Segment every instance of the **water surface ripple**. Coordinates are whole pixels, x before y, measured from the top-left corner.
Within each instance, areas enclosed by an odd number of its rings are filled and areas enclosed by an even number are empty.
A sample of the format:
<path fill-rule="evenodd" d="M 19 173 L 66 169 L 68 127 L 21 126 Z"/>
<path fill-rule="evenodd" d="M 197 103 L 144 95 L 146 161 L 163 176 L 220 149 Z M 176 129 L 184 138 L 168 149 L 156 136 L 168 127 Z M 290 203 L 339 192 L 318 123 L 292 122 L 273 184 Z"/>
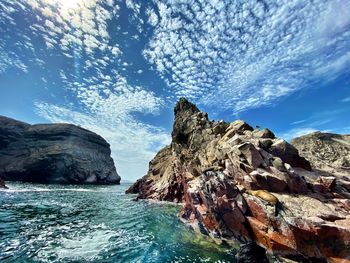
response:
<path fill-rule="evenodd" d="M 130 184 L 125 183 L 119 186 L 87 186 L 47 185 L 8 183 L 10 190 L 0 190 L 0 262 L 126 262 L 234 262 L 234 251 L 215 244 L 205 237 L 195 234 L 176 217 L 180 207 L 172 204 L 143 201 L 136 202 L 132 199 L 136 196 L 123 194 Z"/>

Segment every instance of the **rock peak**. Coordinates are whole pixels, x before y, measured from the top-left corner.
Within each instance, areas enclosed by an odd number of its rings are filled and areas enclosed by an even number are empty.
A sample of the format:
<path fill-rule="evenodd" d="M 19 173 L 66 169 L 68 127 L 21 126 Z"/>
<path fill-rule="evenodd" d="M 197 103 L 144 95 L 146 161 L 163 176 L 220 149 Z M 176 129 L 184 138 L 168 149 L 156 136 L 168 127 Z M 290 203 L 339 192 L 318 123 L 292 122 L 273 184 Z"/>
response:
<path fill-rule="evenodd" d="M 195 104 L 192 103 L 185 98 L 183 97 L 181 97 L 178 101 L 174 109 L 174 112 L 175 116 L 176 116 L 182 113 L 188 113 L 193 114 L 199 112 L 201 112 L 200 111 Z"/>
<path fill-rule="evenodd" d="M 200 111 L 195 104 L 192 103 L 187 100 L 188 99 L 181 97 L 177 103 L 174 109 L 175 118 L 174 121 L 172 135 L 172 143 L 177 143 L 182 145 L 186 145 L 193 139 L 190 139 L 194 136 L 194 132 L 204 128 L 208 125 L 210 125 L 210 122 L 208 118 L 208 114 Z"/>
<path fill-rule="evenodd" d="M 321 158 L 318 163 L 328 156 L 333 167 L 344 167 L 339 175 L 317 169 L 312 170 L 309 161 L 300 155 L 296 148 L 284 140 L 278 138 L 268 129 L 255 129 L 243 121 L 239 120 L 230 123 L 209 120 L 207 113 L 200 112 L 195 105 L 182 98 L 175 107 L 175 116 L 171 144 L 160 151 L 150 163 L 148 174 L 130 187 L 129 192 L 138 194 L 138 199 L 151 199 L 184 203 L 179 216 L 195 228 L 208 236 L 241 241 L 245 243 L 250 240 L 255 242 L 268 250 L 271 254 L 296 260 L 306 258 L 312 258 L 318 262 L 325 262 L 329 258 L 345 259 L 349 257 L 350 246 L 348 242 L 350 235 L 349 220 L 350 206 L 344 202 L 350 198 L 350 186 L 348 156 L 350 156 L 350 136 L 333 137 L 330 144 L 328 139 L 322 143 L 319 138 L 312 143 L 307 144 L 302 141 L 298 144 L 303 147 L 300 152 L 306 156 Z"/>

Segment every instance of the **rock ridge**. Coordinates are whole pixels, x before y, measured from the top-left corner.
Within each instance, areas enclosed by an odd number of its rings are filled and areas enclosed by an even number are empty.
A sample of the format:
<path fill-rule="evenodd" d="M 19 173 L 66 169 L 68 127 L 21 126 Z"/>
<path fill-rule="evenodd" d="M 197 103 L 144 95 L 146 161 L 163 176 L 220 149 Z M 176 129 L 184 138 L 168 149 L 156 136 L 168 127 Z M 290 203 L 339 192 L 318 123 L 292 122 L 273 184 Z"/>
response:
<path fill-rule="evenodd" d="M 315 132 L 310 134 L 295 138 L 291 142 L 293 146 L 297 148 L 301 155 L 308 159 L 311 163 L 314 168 L 318 169 L 329 170 L 335 172 L 350 172 L 350 135 L 343 135 L 331 133 Z"/>
<path fill-rule="evenodd" d="M 199 111 L 195 105 L 181 98 L 175 107 L 175 118 L 173 127 L 171 144 L 160 150 L 150 163 L 148 173 L 134 184 L 127 192 L 138 194 L 138 199 L 151 199 L 183 203 L 183 208 L 178 216 L 206 235 L 224 240 L 237 240 L 244 243 L 254 241 L 276 256 L 299 260 L 339 262 L 350 256 L 350 213 L 349 190 L 335 178 L 327 176 L 319 170 L 312 170 L 310 162 L 300 155 L 296 148 L 284 140 L 277 138 L 269 129 L 255 129 L 240 119 L 229 123 L 222 121 L 210 121 L 207 114 Z"/>

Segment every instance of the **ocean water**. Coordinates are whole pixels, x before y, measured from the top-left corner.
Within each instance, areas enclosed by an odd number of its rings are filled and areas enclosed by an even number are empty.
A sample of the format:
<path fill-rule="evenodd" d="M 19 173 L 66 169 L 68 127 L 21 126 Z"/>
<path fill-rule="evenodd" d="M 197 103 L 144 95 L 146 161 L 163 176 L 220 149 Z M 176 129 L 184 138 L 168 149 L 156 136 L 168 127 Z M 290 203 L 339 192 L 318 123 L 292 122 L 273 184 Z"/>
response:
<path fill-rule="evenodd" d="M 234 250 L 216 244 L 207 237 L 195 233 L 176 217 L 181 206 L 166 203 L 159 203 L 147 201 L 132 201 L 135 196 L 123 194 L 130 184 L 125 183 L 119 186 L 79 186 L 8 183 L 10 190 L 0 190 L 0 262 L 147 262 L 234 262 Z"/>

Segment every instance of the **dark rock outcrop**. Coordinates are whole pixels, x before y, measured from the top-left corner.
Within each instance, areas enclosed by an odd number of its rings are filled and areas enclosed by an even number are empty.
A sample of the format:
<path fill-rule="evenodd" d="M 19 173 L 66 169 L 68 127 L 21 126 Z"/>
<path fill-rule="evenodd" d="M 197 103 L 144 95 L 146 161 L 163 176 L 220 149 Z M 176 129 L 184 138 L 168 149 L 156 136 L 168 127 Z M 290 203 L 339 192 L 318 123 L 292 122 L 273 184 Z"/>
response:
<path fill-rule="evenodd" d="M 109 144 L 100 136 L 88 130 L 69 124 L 44 124 L 32 125 L 18 121 L 5 117 L 0 116 L 0 176 L 5 180 L 44 183 L 95 184 L 119 184 L 120 178 L 116 171 L 114 163 L 110 155 L 111 153 Z"/>
<path fill-rule="evenodd" d="M 248 243 L 241 245 L 241 246 L 236 255 L 237 263 L 268 263 L 269 261 L 266 255 L 266 250 L 254 242 L 248 242 Z"/>
<path fill-rule="evenodd" d="M 238 240 L 242 242 L 255 241 L 273 254 L 294 259 L 307 258 L 321 261 L 327 258 L 331 262 L 350 257 L 350 201 L 349 190 L 327 176 L 322 176 L 318 171 L 312 171 L 309 162 L 299 154 L 297 149 L 285 141 L 277 138 L 271 131 L 255 129 L 243 121 L 235 121 L 231 123 L 210 121 L 207 114 L 199 111 L 197 107 L 185 99 L 180 99 L 175 108 L 175 117 L 171 144 L 160 151 L 150 163 L 148 173 L 130 188 L 129 193 L 138 193 L 138 198 L 159 200 L 184 203 L 179 216 L 206 235 L 227 240 Z"/>
<path fill-rule="evenodd" d="M 5 183 L 1 177 L 0 180 L 0 189 L 3 188 L 1 189 L 6 189 L 7 188 L 5 184 Z"/>

